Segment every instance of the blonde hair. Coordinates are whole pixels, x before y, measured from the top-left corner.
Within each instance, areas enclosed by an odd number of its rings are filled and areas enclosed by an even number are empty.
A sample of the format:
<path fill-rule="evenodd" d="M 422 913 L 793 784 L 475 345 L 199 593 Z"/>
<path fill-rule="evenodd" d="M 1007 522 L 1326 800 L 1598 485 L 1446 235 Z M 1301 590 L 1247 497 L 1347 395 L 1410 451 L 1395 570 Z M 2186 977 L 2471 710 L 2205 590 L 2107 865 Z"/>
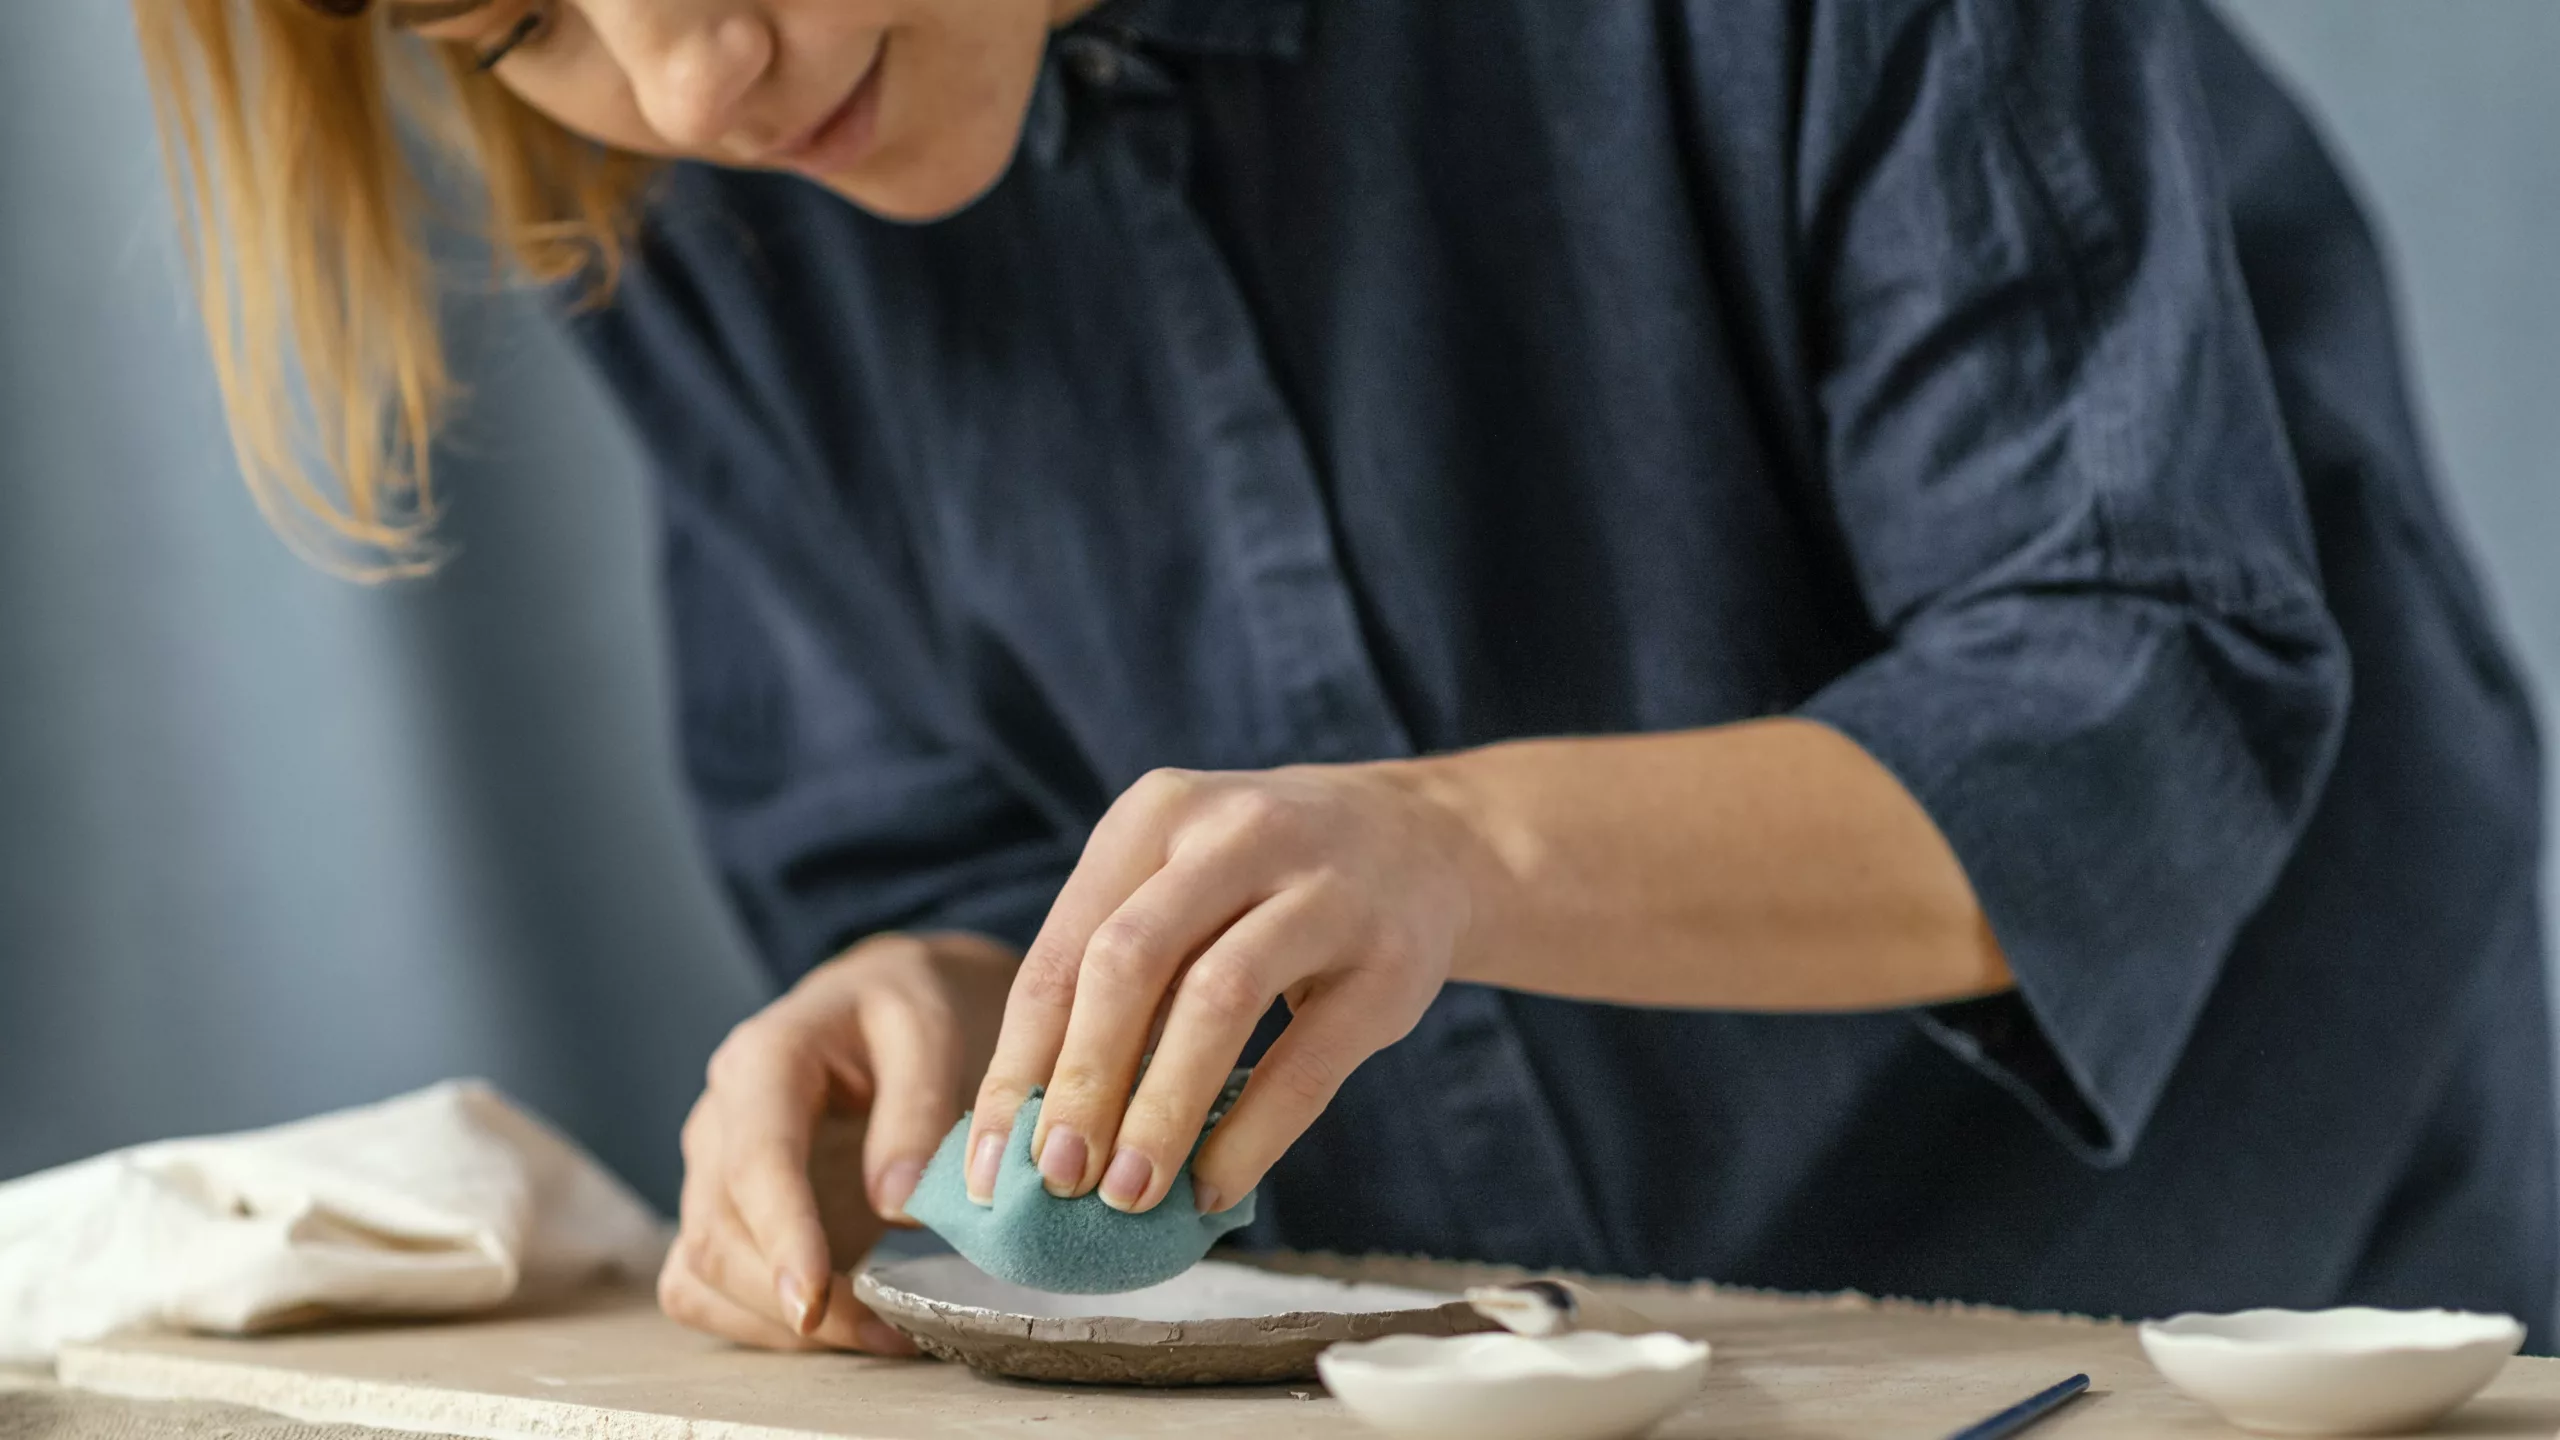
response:
<path fill-rule="evenodd" d="M 648 171 L 645 162 L 580 140 L 538 114 L 450 48 L 395 38 L 377 17 L 331 18 L 296 0 L 132 0 L 215 372 L 240 466 L 259 508 L 291 547 L 326 569 L 365 580 L 417 573 L 432 564 L 429 534 L 437 512 L 429 446 L 456 393 L 439 329 L 438 279 L 429 255 L 430 180 L 418 160 L 450 162 L 479 202 L 474 220 L 527 279 L 554 284 L 585 278 L 600 295 L 619 272 Z"/>

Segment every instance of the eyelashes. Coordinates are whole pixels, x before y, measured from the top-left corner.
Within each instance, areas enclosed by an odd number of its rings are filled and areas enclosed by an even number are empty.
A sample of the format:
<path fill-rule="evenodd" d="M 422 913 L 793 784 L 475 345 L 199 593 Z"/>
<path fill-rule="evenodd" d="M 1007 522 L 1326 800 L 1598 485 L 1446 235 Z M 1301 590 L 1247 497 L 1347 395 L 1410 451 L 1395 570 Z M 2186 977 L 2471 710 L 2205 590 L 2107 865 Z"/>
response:
<path fill-rule="evenodd" d="M 538 37 L 548 27 L 553 11 L 552 4 L 542 3 L 529 10 L 492 44 L 478 52 L 474 60 L 474 68 L 478 73 L 487 74 L 515 52 Z"/>

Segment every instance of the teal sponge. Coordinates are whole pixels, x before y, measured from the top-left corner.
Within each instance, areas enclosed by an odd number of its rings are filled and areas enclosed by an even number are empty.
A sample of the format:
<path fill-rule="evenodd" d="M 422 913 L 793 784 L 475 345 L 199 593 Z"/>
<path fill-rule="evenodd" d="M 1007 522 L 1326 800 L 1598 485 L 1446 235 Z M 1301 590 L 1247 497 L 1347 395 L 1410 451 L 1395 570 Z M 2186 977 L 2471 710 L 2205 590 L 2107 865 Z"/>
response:
<path fill-rule="evenodd" d="M 1120 1293 L 1171 1280 L 1201 1260 L 1217 1238 L 1251 1221 L 1255 1206 L 1252 1193 L 1218 1214 L 1197 1214 L 1188 1158 L 1162 1201 L 1144 1214 L 1116 1211 L 1091 1192 L 1072 1199 L 1059 1199 L 1045 1191 L 1030 1151 L 1041 1108 L 1041 1091 L 1035 1090 L 1016 1112 L 990 1206 L 980 1206 L 966 1194 L 965 1172 L 970 1120 L 965 1116 L 939 1146 L 906 1207 L 909 1216 L 933 1230 L 965 1258 L 997 1278 L 1043 1291 L 1080 1294 Z M 1248 1071 L 1233 1074 L 1206 1122 L 1212 1126 L 1236 1100 Z"/>

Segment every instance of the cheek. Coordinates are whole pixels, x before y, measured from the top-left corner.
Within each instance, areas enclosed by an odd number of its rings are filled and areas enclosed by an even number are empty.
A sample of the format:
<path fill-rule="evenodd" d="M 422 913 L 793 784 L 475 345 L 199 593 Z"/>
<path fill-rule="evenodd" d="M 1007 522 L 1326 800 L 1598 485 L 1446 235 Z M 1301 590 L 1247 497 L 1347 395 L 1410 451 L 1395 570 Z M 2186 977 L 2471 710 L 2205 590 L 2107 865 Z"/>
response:
<path fill-rule="evenodd" d="M 611 73 L 537 77 L 525 80 L 499 79 L 517 98 L 565 130 L 611 149 L 658 158 L 686 158 L 684 153 L 669 148 L 644 119 L 634 97 L 615 66 L 594 66 L 595 70 Z"/>
<path fill-rule="evenodd" d="M 1046 0 L 951 0 L 910 23 L 891 29 L 890 67 L 883 71 L 881 131 L 874 152 L 850 174 L 828 177 L 832 186 L 867 209 L 896 220 L 931 220 L 964 207 L 1002 178 L 1017 146 L 1049 35 Z"/>

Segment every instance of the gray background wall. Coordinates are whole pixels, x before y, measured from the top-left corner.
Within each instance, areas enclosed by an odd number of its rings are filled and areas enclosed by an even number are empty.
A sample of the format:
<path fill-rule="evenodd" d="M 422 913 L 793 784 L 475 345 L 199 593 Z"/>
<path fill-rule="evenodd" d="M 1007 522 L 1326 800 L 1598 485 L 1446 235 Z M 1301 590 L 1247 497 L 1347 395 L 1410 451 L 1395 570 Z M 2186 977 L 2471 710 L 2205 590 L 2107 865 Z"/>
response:
<path fill-rule="evenodd" d="M 0 1177 L 142 1138 L 275 1121 L 462 1073 L 488 1074 L 567 1125 L 664 1203 L 674 1194 L 676 1127 L 711 1045 L 758 997 L 740 949 L 698 867 L 671 788 L 637 458 L 558 344 L 520 301 L 475 295 L 454 303 L 463 361 L 479 395 L 446 460 L 459 558 L 429 584 L 354 590 L 301 568 L 266 534 L 234 478 L 177 264 L 122 5 L 0 3 L 0 343 Z M 2560 7 L 2549 0 L 2236 0 L 2232 9 L 2318 104 L 2381 214 L 2400 261 L 2411 334 L 2445 473 L 2516 634 L 2546 687 L 2560 674 L 2560 290 Z"/>
<path fill-rule="evenodd" d="M 711 1046 L 758 995 L 690 843 L 669 779 L 637 458 L 559 344 L 519 300 L 467 295 L 453 306 L 462 369 L 478 394 L 446 460 L 457 559 L 430 583 L 357 589 L 304 569 L 265 530 L 236 479 L 165 215 L 166 202 L 123 5 L 0 3 L 0 245 L 0 1176 L 138 1139 L 280 1120 L 465 1073 L 487 1074 L 555 1117 L 669 1206 L 678 1169 L 674 1136 Z"/>

